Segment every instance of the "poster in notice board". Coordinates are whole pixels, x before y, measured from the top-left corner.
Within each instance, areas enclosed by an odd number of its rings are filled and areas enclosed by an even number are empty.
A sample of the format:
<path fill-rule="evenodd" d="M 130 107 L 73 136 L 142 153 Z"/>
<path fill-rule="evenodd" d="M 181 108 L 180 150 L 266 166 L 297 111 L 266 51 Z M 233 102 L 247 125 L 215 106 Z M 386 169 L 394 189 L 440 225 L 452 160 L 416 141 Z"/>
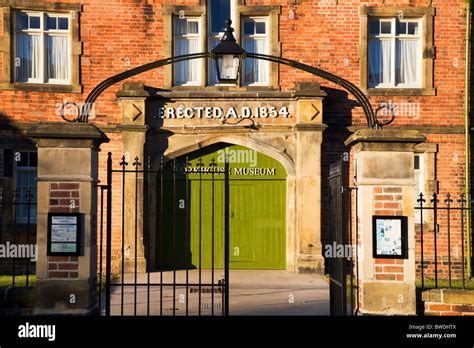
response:
<path fill-rule="evenodd" d="M 48 249 L 47 251 L 49 256 L 78 256 L 80 253 L 81 227 L 81 213 L 48 213 Z"/>
<path fill-rule="evenodd" d="M 403 259 L 407 257 L 407 217 L 403 216 L 373 216 L 373 258 L 398 258 Z"/>

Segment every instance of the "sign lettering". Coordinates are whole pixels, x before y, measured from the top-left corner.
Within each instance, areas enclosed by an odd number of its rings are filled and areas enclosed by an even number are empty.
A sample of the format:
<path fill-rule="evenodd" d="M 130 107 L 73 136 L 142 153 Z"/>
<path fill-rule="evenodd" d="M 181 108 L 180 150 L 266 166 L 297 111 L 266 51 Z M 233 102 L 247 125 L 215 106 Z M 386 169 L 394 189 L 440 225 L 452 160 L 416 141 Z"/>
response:
<path fill-rule="evenodd" d="M 291 118 L 292 116 L 287 106 L 285 106 L 278 108 L 274 106 L 259 106 L 251 108 L 246 106 L 241 108 L 230 107 L 227 109 L 220 107 L 174 107 L 167 106 L 158 108 L 158 118 L 165 119 L 191 119 L 195 118 L 200 119 L 206 119 L 251 118 L 265 119 L 266 118 L 279 118 L 277 117 Z"/>
<path fill-rule="evenodd" d="M 229 174 L 249 176 L 276 176 L 276 168 L 257 168 L 252 167 L 248 168 L 229 168 L 230 173 Z M 225 168 L 221 167 L 183 167 L 182 170 L 183 174 L 197 174 L 201 173 L 204 174 L 221 174 L 225 173 Z"/>

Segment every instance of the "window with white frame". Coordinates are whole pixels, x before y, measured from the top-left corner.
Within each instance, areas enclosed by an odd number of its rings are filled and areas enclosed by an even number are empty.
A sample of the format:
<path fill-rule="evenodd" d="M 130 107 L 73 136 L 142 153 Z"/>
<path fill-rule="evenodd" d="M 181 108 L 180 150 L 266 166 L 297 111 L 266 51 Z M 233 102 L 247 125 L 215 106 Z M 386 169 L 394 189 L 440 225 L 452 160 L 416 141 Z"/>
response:
<path fill-rule="evenodd" d="M 368 85 L 372 88 L 422 88 L 421 76 L 422 68 L 422 46 L 421 19 L 406 18 L 408 19 L 369 17 L 368 33 L 369 37 L 368 48 Z"/>
<path fill-rule="evenodd" d="M 207 28 L 202 33 L 201 17 L 187 17 L 175 16 L 173 20 L 173 56 L 202 52 L 203 40 L 207 40 L 207 50 L 211 51 L 220 41 L 224 33 L 225 21 L 230 18 L 233 22 L 232 28 L 239 27 L 235 22 L 238 17 L 236 7 L 236 0 L 207 0 Z M 247 52 L 269 54 L 269 16 L 243 16 L 240 24 L 240 35 L 235 34 L 236 38 L 240 38 L 241 45 Z M 173 65 L 173 86 L 200 86 L 206 73 L 202 71 L 202 64 L 200 59 L 178 62 Z M 245 59 L 242 64 L 241 75 L 241 84 L 246 85 L 264 86 L 269 84 L 269 63 L 263 60 Z M 207 85 L 219 85 L 214 59 L 210 58 L 207 62 Z"/>
<path fill-rule="evenodd" d="M 177 56 L 201 52 L 200 25 L 200 18 L 184 18 L 174 17 L 174 55 Z M 200 85 L 201 81 L 201 65 L 200 60 L 196 59 L 175 63 L 174 66 L 174 85 Z"/>
<path fill-rule="evenodd" d="M 19 151 L 14 153 L 15 169 L 15 179 L 16 199 L 17 203 L 16 208 L 16 219 L 18 223 L 28 223 L 26 222 L 35 223 L 36 221 L 36 205 L 28 205 L 27 202 L 35 203 L 37 198 L 37 153 L 32 151 Z"/>
<path fill-rule="evenodd" d="M 268 30 L 268 17 L 249 17 L 242 20 L 242 42 L 245 52 L 254 53 L 268 54 L 269 41 Z M 246 58 L 243 63 L 242 74 L 242 83 L 245 85 L 267 85 L 269 78 L 269 62 L 262 60 L 252 59 Z"/>
<path fill-rule="evenodd" d="M 415 154 L 414 159 L 414 171 L 415 185 L 414 189 L 415 199 L 415 206 L 419 206 L 418 198 L 419 200 L 421 194 L 424 190 L 424 183 L 423 160 L 423 154 Z M 420 218 L 421 216 L 420 209 L 415 209 L 415 222 L 420 224 Z"/>
<path fill-rule="evenodd" d="M 235 0 L 208 0 L 208 46 L 210 51 L 218 44 L 224 33 L 225 21 L 230 18 L 235 23 Z M 208 85 L 217 85 L 218 83 L 216 67 L 213 59 L 208 59 Z M 231 26 L 235 28 L 235 24 Z"/>
<path fill-rule="evenodd" d="M 70 19 L 68 14 L 20 11 L 15 14 L 14 51 L 14 64 L 15 78 L 16 82 L 38 83 L 59 84 L 70 84 L 70 68 L 71 52 Z"/>

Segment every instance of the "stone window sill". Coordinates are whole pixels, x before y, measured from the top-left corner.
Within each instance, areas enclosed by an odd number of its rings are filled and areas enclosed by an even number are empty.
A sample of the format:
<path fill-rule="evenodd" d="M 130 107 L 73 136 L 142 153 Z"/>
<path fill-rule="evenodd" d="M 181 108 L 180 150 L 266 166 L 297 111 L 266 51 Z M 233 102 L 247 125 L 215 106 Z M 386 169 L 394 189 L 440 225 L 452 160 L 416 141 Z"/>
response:
<path fill-rule="evenodd" d="M 231 86 L 206 86 L 205 89 L 207 91 L 217 92 L 222 91 L 278 91 L 280 88 L 273 86 L 238 86 L 235 85 Z M 203 92 L 203 87 L 201 86 L 174 86 L 170 88 L 174 91 L 196 91 Z"/>
<path fill-rule="evenodd" d="M 82 93 L 82 85 L 66 85 L 44 84 L 22 83 L 0 83 L 0 90 L 25 91 L 32 92 L 30 91 L 39 92 L 44 92 L 65 93 Z"/>
<path fill-rule="evenodd" d="M 436 96 L 436 88 L 369 88 L 364 92 L 369 96 Z"/>

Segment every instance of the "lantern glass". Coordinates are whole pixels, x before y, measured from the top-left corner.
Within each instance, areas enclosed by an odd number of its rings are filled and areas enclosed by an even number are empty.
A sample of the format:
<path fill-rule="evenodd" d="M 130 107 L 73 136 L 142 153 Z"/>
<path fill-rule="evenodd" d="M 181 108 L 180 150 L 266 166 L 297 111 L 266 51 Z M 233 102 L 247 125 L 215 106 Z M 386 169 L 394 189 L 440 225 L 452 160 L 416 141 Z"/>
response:
<path fill-rule="evenodd" d="M 241 58 L 246 52 L 236 42 L 235 38 L 232 33 L 234 30 L 231 26 L 232 22 L 229 18 L 225 23 L 225 30 L 219 44 L 212 49 L 211 54 L 215 60 L 218 79 L 220 83 L 227 83 L 236 84 L 238 79 L 241 62 Z"/>
<path fill-rule="evenodd" d="M 221 55 L 216 55 L 216 59 L 218 75 L 219 82 L 230 83 L 235 83 L 237 82 L 240 64 L 240 56 L 232 54 L 223 54 Z"/>

